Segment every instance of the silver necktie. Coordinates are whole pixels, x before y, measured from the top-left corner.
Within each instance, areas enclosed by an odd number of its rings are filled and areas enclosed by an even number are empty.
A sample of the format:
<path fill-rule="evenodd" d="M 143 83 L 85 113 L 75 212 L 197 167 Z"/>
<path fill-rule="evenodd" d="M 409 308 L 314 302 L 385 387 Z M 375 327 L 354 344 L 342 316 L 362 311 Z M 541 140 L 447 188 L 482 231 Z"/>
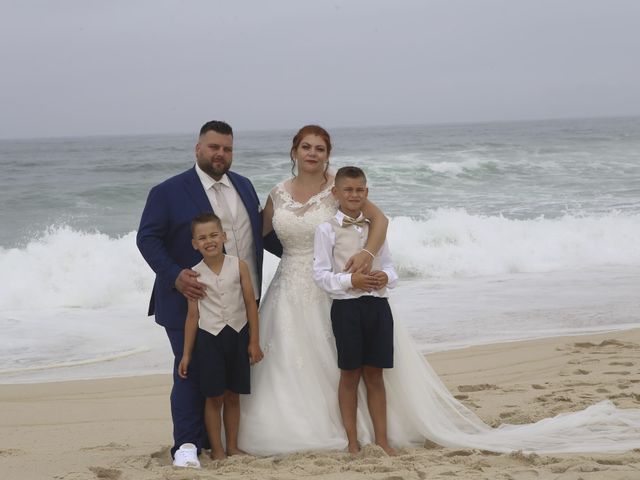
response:
<path fill-rule="evenodd" d="M 214 195 L 219 211 L 216 211 L 216 214 L 220 217 L 222 222 L 226 229 L 230 227 L 232 228 L 234 223 L 234 219 L 231 213 L 231 211 L 224 194 L 222 190 L 223 186 L 221 183 L 214 183 L 213 186 Z"/>

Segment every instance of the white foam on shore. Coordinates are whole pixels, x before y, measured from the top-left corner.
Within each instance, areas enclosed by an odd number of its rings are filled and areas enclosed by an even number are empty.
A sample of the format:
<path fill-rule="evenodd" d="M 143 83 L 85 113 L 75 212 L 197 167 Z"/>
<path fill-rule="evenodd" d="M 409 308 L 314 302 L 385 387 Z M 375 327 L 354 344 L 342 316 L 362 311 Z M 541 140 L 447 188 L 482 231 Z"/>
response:
<path fill-rule="evenodd" d="M 637 294 L 637 288 L 640 283 L 640 267 L 606 267 L 602 268 L 546 273 L 510 274 L 488 277 L 450 279 L 412 280 L 403 282 L 392 294 L 391 300 L 396 318 L 406 324 L 420 350 L 425 353 L 466 347 L 475 345 L 538 338 L 583 334 L 640 327 L 640 298 Z"/>
<path fill-rule="evenodd" d="M 141 347 L 128 350 L 123 352 L 104 355 L 82 360 L 68 361 L 61 361 L 57 363 L 51 363 L 42 365 L 17 368 L 0 369 L 0 375 L 20 374 L 48 370 L 83 366 L 118 360 L 148 352 L 151 350 Z"/>
<path fill-rule="evenodd" d="M 147 317 L 144 305 L 140 305 L 136 308 L 62 308 L 43 310 L 18 310 L 4 311 L 0 317 L 0 325 L 5 333 L 0 339 L 0 383 L 17 383 L 51 381 L 169 372 L 172 364 L 171 350 L 163 328 L 154 323 L 153 317 Z"/>
<path fill-rule="evenodd" d="M 406 324 L 420 351 L 427 353 L 482 344 L 535 338 L 570 335 L 639 327 L 637 313 L 640 309 L 636 288 L 640 281 L 640 267 L 617 267 L 546 274 L 525 274 L 459 279 L 407 280 L 391 293 L 395 320 Z M 143 304 L 136 308 L 62 309 L 35 312 L 19 311 L 4 312 L 0 322 L 4 334 L 0 340 L 0 383 L 19 383 L 163 373 L 171 372 L 172 354 L 164 330 L 145 314 Z"/>

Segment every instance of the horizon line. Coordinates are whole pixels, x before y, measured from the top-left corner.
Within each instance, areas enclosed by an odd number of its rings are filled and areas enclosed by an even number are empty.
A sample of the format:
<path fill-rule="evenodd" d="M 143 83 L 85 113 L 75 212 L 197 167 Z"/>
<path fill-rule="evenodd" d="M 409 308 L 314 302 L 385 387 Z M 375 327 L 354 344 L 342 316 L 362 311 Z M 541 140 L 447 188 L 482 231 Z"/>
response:
<path fill-rule="evenodd" d="M 397 123 L 393 124 L 386 123 L 363 125 L 339 125 L 328 127 L 331 131 L 336 130 L 396 127 L 413 127 L 426 126 L 430 127 L 445 126 L 454 126 L 500 124 L 531 123 L 565 121 L 611 120 L 640 118 L 640 113 L 630 115 L 611 115 L 576 117 L 557 117 L 493 120 L 446 121 L 436 122 Z M 40 137 L 34 136 L 0 137 L 0 141 L 52 140 L 122 137 L 137 137 L 183 135 L 197 135 L 197 131 L 186 132 L 173 131 L 138 133 L 98 133 L 42 136 Z M 257 133 L 285 131 L 297 131 L 297 128 L 283 127 L 275 128 L 254 128 L 234 130 L 234 136 L 240 133 Z"/>

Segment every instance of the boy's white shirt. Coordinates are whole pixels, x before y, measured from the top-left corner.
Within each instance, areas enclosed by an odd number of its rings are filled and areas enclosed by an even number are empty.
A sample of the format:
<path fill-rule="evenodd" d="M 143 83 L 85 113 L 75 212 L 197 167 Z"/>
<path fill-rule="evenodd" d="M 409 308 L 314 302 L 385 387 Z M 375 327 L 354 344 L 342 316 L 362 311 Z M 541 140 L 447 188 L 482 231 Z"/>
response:
<path fill-rule="evenodd" d="M 366 295 L 381 296 L 375 291 L 371 292 L 361 291 L 355 293 L 347 291 L 353 288 L 351 278 L 352 274 L 347 272 L 333 272 L 333 250 L 335 243 L 335 233 L 330 223 L 326 222 L 321 224 L 316 228 L 314 240 L 314 252 L 313 275 L 314 281 L 334 299 L 351 299 Z M 398 276 L 393 265 L 389 248 L 386 239 L 377 256 L 381 264 L 381 270 L 385 272 L 388 278 L 387 288 L 394 288 L 398 280 Z M 335 219 L 341 224 L 344 217 L 350 218 L 338 209 Z M 363 235 L 363 229 L 354 225 L 345 228 L 353 228 Z M 360 222 L 363 218 L 362 212 L 356 220 Z"/>

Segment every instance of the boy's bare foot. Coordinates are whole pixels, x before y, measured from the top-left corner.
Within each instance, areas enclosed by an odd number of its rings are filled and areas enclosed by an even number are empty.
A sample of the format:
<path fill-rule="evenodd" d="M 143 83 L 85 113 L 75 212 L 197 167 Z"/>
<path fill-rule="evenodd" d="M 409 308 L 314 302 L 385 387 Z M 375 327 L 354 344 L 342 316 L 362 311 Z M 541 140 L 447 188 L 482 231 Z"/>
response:
<path fill-rule="evenodd" d="M 396 456 L 397 454 L 397 452 L 385 442 L 386 443 L 377 443 L 377 445 L 381 447 L 385 452 L 388 456 Z"/>
<path fill-rule="evenodd" d="M 227 456 L 242 455 L 248 455 L 248 453 L 236 447 L 235 448 L 231 448 L 227 449 Z"/>
<path fill-rule="evenodd" d="M 212 449 L 210 454 L 210 458 L 213 460 L 222 460 L 226 458 L 226 455 L 224 451 L 222 450 L 214 450 Z"/>
<path fill-rule="evenodd" d="M 354 455 L 359 453 L 361 449 L 360 450 L 360 446 L 357 442 L 355 443 L 349 443 L 347 449 L 350 454 Z"/>

